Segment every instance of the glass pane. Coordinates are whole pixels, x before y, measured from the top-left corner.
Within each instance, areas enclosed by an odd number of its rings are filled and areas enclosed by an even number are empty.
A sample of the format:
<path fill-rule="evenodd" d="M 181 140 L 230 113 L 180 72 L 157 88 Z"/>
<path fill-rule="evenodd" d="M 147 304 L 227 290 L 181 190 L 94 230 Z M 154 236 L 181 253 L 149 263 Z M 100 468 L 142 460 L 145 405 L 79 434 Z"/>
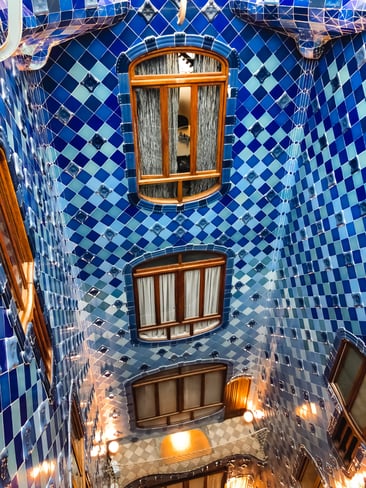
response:
<path fill-rule="evenodd" d="M 204 404 L 208 405 L 212 403 L 217 403 L 222 401 L 223 395 L 224 373 L 223 371 L 216 371 L 218 372 L 213 372 L 205 374 L 205 395 Z"/>
<path fill-rule="evenodd" d="M 219 184 L 219 178 L 204 178 L 192 181 L 183 184 L 183 186 L 186 185 L 187 189 L 187 195 L 192 196 L 197 195 L 210 189 Z"/>
<path fill-rule="evenodd" d="M 205 480 L 204 477 L 198 477 L 200 478 L 196 478 L 189 481 L 189 488 L 204 488 L 205 484 L 204 483 Z"/>
<path fill-rule="evenodd" d="M 170 88 L 168 91 L 168 118 L 169 160 L 170 167 L 169 168 L 169 173 L 173 174 L 178 172 L 178 161 L 177 156 L 179 148 L 178 147 L 179 106 L 180 102 L 179 99 L 182 88 Z"/>
<path fill-rule="evenodd" d="M 155 406 L 155 389 L 154 385 L 145 385 L 139 387 L 135 389 L 136 401 L 136 408 L 137 420 L 152 417 L 156 415 Z"/>
<path fill-rule="evenodd" d="M 183 254 L 182 259 L 183 262 L 204 261 L 210 259 L 216 259 L 222 257 L 218 254 L 204 251 L 194 251 L 192 252 L 187 252 Z"/>
<path fill-rule="evenodd" d="M 175 414 L 177 415 L 172 415 L 169 417 L 170 423 L 171 424 L 175 424 L 191 420 L 191 416 L 190 412 L 184 412 L 186 413 Z"/>
<path fill-rule="evenodd" d="M 166 426 L 167 424 L 167 418 L 163 417 L 162 418 L 154 419 L 152 420 L 139 422 L 139 427 L 147 428 L 154 427 L 159 427 Z"/>
<path fill-rule="evenodd" d="M 177 149 L 176 156 L 177 160 L 176 171 L 180 173 L 190 173 L 190 132 L 191 110 L 191 87 L 181 87 L 179 90 L 179 108 L 177 116 L 178 116 L 177 141 Z"/>
<path fill-rule="evenodd" d="M 163 340 L 167 339 L 167 329 L 163 327 L 152 330 L 148 330 L 140 329 L 139 334 L 139 336 L 141 339 L 153 341 Z"/>
<path fill-rule="evenodd" d="M 215 474 L 209 475 L 207 477 L 207 486 L 210 488 L 221 488 L 224 474 L 223 472 L 220 472 Z"/>
<path fill-rule="evenodd" d="M 145 185 L 140 185 L 140 191 L 141 195 L 152 198 L 177 198 L 177 184 L 173 182 L 174 183 L 161 183 Z"/>
<path fill-rule="evenodd" d="M 346 403 L 348 400 L 353 387 L 353 384 L 363 360 L 363 359 L 360 353 L 352 347 L 347 347 L 347 351 L 342 362 L 342 366 L 335 380 L 335 384 L 336 384 Z"/>
<path fill-rule="evenodd" d="M 220 285 L 221 267 L 214 267 L 210 268 L 206 268 L 205 273 L 205 285 L 204 308 L 204 316 L 208 315 L 217 314 L 219 310 L 219 297 Z"/>
<path fill-rule="evenodd" d="M 173 413 L 177 411 L 177 385 L 175 380 L 170 380 L 168 381 L 164 381 L 158 384 L 160 416 L 169 413 Z"/>
<path fill-rule="evenodd" d="M 222 406 L 216 406 L 214 407 L 208 407 L 203 409 L 199 409 L 199 410 L 193 412 L 193 415 L 194 419 L 197 419 L 209 416 L 214 414 L 221 410 Z"/>
<path fill-rule="evenodd" d="M 142 327 L 156 324 L 155 305 L 154 285 L 154 281 L 153 277 L 145 277 L 137 280 L 138 296 L 139 314 L 140 322 L 140 326 Z"/>
<path fill-rule="evenodd" d="M 140 170 L 141 176 L 152 175 L 162 175 L 162 159 L 161 136 L 160 103 L 160 90 L 157 88 L 135 88 L 137 112 L 137 121 L 139 154 Z"/>
<path fill-rule="evenodd" d="M 218 124 L 220 97 L 220 86 L 211 85 L 209 86 L 200 86 L 198 89 L 198 103 L 197 114 L 198 118 L 197 131 L 197 155 L 196 166 L 198 171 L 214 170 L 217 165 L 217 151 L 218 129 Z"/>
<path fill-rule="evenodd" d="M 300 481 L 301 481 L 301 487 L 304 488 L 313 488 L 314 484 L 318 477 L 318 474 L 316 469 L 313 463 L 309 460 L 307 460 L 306 463 L 306 467 L 304 471 L 303 475 Z"/>
<path fill-rule="evenodd" d="M 173 273 L 159 275 L 160 308 L 160 319 L 162 323 L 172 322 L 176 320 L 175 288 L 175 274 Z"/>
<path fill-rule="evenodd" d="M 184 409 L 199 407 L 201 404 L 201 375 L 197 375 L 193 376 L 189 376 L 184 379 L 184 385 L 183 389 L 184 399 Z"/>
<path fill-rule="evenodd" d="M 219 320 L 206 320 L 194 324 L 193 329 L 195 334 L 203 333 L 212 329 L 219 325 Z"/>
<path fill-rule="evenodd" d="M 176 264 L 178 261 L 178 254 L 169 254 L 171 255 L 164 256 L 150 260 L 140 264 L 135 268 L 136 270 L 143 269 L 151 268 L 160 266 L 164 266 L 172 264 Z"/>
<path fill-rule="evenodd" d="M 199 309 L 200 287 L 200 270 L 194 270 L 190 271 L 186 271 L 184 274 L 184 319 L 199 317 Z"/>
<path fill-rule="evenodd" d="M 206 55 L 199 54 L 195 54 L 194 56 L 193 54 L 193 72 L 219 72 L 222 70 L 220 62 L 214 58 Z"/>
<path fill-rule="evenodd" d="M 170 339 L 178 339 L 191 336 L 190 335 L 190 326 L 188 325 L 183 325 L 179 326 L 176 326 L 170 327 Z"/>
<path fill-rule="evenodd" d="M 135 68 L 135 75 L 149 75 L 167 73 L 168 71 L 168 55 L 161 55 L 159 56 L 152 57 L 139 63 Z"/>
<path fill-rule="evenodd" d="M 354 419 L 359 427 L 363 430 L 366 428 L 366 377 L 364 377 L 359 391 L 351 410 L 351 414 Z"/>
<path fill-rule="evenodd" d="M 170 74 L 196 73 L 215 72 L 220 72 L 222 69 L 221 62 L 212 57 L 206 55 L 187 52 L 175 52 L 150 58 L 139 63 L 135 68 L 135 75 Z"/>

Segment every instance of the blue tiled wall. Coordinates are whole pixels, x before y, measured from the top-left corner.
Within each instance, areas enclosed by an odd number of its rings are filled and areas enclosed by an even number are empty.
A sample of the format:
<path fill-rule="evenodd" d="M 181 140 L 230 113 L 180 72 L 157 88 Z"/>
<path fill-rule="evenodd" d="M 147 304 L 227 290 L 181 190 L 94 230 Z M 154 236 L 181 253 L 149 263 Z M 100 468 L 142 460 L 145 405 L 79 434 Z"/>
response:
<path fill-rule="evenodd" d="M 17 321 L 14 304 L 10 300 L 9 285 L 0 262 L 0 457 L 8 467 L 2 471 L 1 486 L 7 486 L 23 488 L 53 486 L 68 486 L 69 471 L 68 460 L 68 437 L 69 395 L 72 385 L 76 384 L 80 401 L 84 401 L 84 412 L 96 415 L 90 383 L 83 387 L 83 381 L 89 377 L 89 361 L 84 352 L 84 332 L 78 317 L 76 288 L 68 260 L 62 226 L 62 220 L 55 197 L 54 175 L 52 167 L 53 155 L 50 145 L 39 75 L 19 72 L 13 62 L 7 61 L 0 66 L 0 77 L 2 85 L 0 109 L 1 143 L 4 148 L 9 162 L 19 203 L 24 219 L 34 257 L 36 270 L 35 279 L 36 287 L 45 312 L 46 321 L 52 332 L 53 354 L 53 380 L 50 388 L 42 381 L 41 364 L 36 357 L 24 354 L 24 333 Z M 11 344 L 17 351 L 11 355 Z M 93 436 L 89 428 L 88 439 Z"/>
<path fill-rule="evenodd" d="M 85 35 L 55 48 L 41 74 L 20 73 L 10 61 L 0 68 L 4 83 L 0 106 L 1 123 L 10 161 L 14 161 L 18 194 L 35 254 L 39 287 L 54 340 L 54 377 L 50 403 L 34 360 L 28 367 L 21 361 L 1 371 L 0 455 L 7 456 L 13 486 L 45 487 L 52 480 L 60 487 L 67 486 L 67 423 L 70 392 L 74 384 L 84 405 L 83 415 L 88 422 L 87 451 L 89 457 L 98 421 L 119 431 L 124 440 L 136 438 L 127 414 L 130 400 L 125 393 L 125 383 L 143 372 L 182 363 L 225 358 L 232 362 L 232 375 L 244 373 L 253 376 L 252 402 L 266 413 L 262 423 L 269 428 L 267 487 L 295 486 L 292 474 L 301 444 L 315 457 L 326 479 L 346 483 L 327 441 L 327 427 L 336 406 L 323 374 L 344 328 L 355 336 L 365 337 L 364 228 L 365 201 L 364 188 L 364 88 L 365 54 L 362 35 L 333 41 L 319 61 L 302 60 L 292 39 L 237 19 L 224 1 L 218 2 L 217 16 L 206 17 L 204 1 L 190 2 L 184 25 L 176 26 L 177 5 L 170 1 L 153 1 L 157 12 L 148 20 L 140 10 L 143 1 L 135 2 L 125 20 L 108 29 Z M 239 64 L 230 191 L 202 207 L 158 212 L 135 206 L 129 201 L 121 115 L 116 64 L 122 52 L 152 36 L 168 36 L 177 32 L 212 37 L 238 52 Z M 126 289 L 128 265 L 145 254 L 194 245 L 224 247 L 234 254 L 230 319 L 219 333 L 148 349 L 131 343 Z M 16 335 L 3 309 L 0 321 L 0 352 L 5 351 L 5 340 Z M 32 479 L 32 468 L 51 462 L 38 479 Z M 110 414 L 116 406 L 123 413 L 114 424 Z M 20 385 L 10 395 L 15 375 Z M 90 359 L 84 349 L 84 338 L 91 350 Z M 18 350 L 24 347 L 20 336 Z M 98 352 L 103 345 L 107 353 Z"/>

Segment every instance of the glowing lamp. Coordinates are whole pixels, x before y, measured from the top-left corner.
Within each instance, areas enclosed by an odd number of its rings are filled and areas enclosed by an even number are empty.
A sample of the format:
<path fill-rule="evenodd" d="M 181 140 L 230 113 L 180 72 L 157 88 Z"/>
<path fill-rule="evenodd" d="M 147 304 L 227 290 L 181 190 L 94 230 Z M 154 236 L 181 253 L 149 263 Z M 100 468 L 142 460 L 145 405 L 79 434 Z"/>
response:
<path fill-rule="evenodd" d="M 111 441 L 108 445 L 108 450 L 109 454 L 113 454 L 112 455 L 117 453 L 119 449 L 119 445 L 118 441 L 114 440 L 115 441 Z"/>
<path fill-rule="evenodd" d="M 251 423 L 253 420 L 254 416 L 251 410 L 246 410 L 243 415 L 243 418 L 246 423 Z"/>

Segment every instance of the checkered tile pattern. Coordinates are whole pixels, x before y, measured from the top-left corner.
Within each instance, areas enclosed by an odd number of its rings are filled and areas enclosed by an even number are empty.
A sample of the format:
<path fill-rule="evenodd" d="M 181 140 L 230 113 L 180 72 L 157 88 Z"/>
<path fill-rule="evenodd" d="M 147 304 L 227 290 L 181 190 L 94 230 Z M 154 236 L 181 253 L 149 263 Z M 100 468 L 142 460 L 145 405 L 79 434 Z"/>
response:
<path fill-rule="evenodd" d="M 220 2 L 210 6 L 204 1 L 189 2 L 186 21 L 177 27 L 175 2 L 161 0 L 150 8 L 142 2 L 128 11 L 119 10 L 120 2 L 107 4 L 117 24 L 81 36 L 55 48 L 41 73 L 20 73 L 13 62 L 1 64 L 0 126 L 36 260 L 36 278 L 54 344 L 54 376 L 51 392 L 43 385 L 35 359 L 28 365 L 23 363 L 24 338 L 17 336 L 14 327 L 14 304 L 9 303 L 9 289 L 4 271 L 0 266 L 0 459 L 6 458 L 12 487 L 67 487 L 69 394 L 73 386 L 78 392 L 86 422 L 87 461 L 92 473 L 104 477 L 103 457 L 91 459 L 92 445 L 99 437 L 100 429 L 122 439 L 122 453 L 117 465 L 126 465 L 125 452 L 135 453 L 132 462 L 141 467 L 133 476 L 142 476 L 147 452 L 152 460 L 157 454 L 157 434 L 136 432 L 130 426 L 131 398 L 125 387 L 134 377 L 185 362 L 229 361 L 229 376 L 245 373 L 253 378 L 250 399 L 254 409 L 265 412 L 256 429 L 264 428 L 265 438 L 243 438 L 224 423 L 212 427 L 205 421 L 194 426 L 203 426 L 219 446 L 236 435 L 239 445 L 232 447 L 267 456 L 269 469 L 263 476 L 268 486 L 296 486 L 291 474 L 300 444 L 305 445 L 316 459 L 325 479 L 342 483 L 343 475 L 329 448 L 326 432 L 335 405 L 323 375 L 340 331 L 346 329 L 351 337 L 365 338 L 365 221 L 366 207 L 364 155 L 365 53 L 363 35 L 334 40 L 319 62 L 300 59 L 293 40 L 243 20 L 245 4 Z M 145 39 L 179 37 L 179 32 L 196 39 L 211 39 L 237 56 L 238 66 L 231 84 L 228 129 L 234 136 L 230 147 L 227 190 L 200 204 L 184 208 L 143 206 L 131 200 L 128 179 L 132 176 L 126 158 L 131 130 L 123 126 L 130 106 L 119 76 L 124 68 L 116 63 L 131 47 L 148 50 Z M 131 265 L 137 260 L 160 253 L 196 246 L 226 249 L 232 256 L 228 319 L 220 330 L 189 340 L 148 346 L 131 341 Z M 36 40 L 42 8 L 52 11 L 45 33 L 63 38 L 67 11 L 73 19 L 85 14 L 86 3 L 60 0 L 62 14 L 53 11 L 58 1 L 25 2 L 27 35 Z M 291 19 L 301 23 L 303 11 Z M 32 478 L 33 468 L 43 468 Z M 269 6 L 257 6 L 271 14 Z"/>
<path fill-rule="evenodd" d="M 118 480 L 123 487 L 140 477 L 156 474 L 156 467 L 159 462 L 159 474 L 170 473 L 191 472 L 202 466 L 213 462 L 242 452 L 242 447 L 245 443 L 245 453 L 248 458 L 248 465 L 251 459 L 259 463 L 267 460 L 263 449 L 268 431 L 265 429 L 255 432 L 250 427 L 243 425 L 242 419 L 238 417 L 219 423 L 214 423 L 204 428 L 203 433 L 209 440 L 211 449 L 210 453 L 202 455 L 197 454 L 193 459 L 187 460 L 172 464 L 166 463 L 161 459 L 161 444 L 164 438 L 161 436 L 136 443 L 127 443 L 122 445 L 124 453 L 118 466 Z"/>
<path fill-rule="evenodd" d="M 323 54 L 326 43 L 331 39 L 364 31 L 366 18 L 364 7 L 361 2 L 343 4 L 341 0 L 330 1 L 326 0 L 303 2 L 298 1 L 274 2 L 265 1 L 261 2 L 250 0 L 230 0 L 230 6 L 235 14 L 247 21 L 285 33 L 295 39 L 301 54 L 305 57 L 311 59 L 318 59 Z"/>

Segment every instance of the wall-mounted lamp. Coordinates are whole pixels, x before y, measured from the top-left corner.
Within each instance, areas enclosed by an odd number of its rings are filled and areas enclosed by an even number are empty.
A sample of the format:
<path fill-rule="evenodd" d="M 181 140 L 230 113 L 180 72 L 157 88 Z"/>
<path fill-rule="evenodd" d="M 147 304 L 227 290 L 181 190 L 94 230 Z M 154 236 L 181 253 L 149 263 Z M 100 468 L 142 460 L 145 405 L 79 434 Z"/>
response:
<path fill-rule="evenodd" d="M 115 440 L 111 441 L 110 441 L 108 445 L 108 453 L 111 455 L 113 455 L 117 453 L 119 449 L 119 442 Z"/>
<path fill-rule="evenodd" d="M 187 460 L 207 455 L 211 453 L 211 448 L 209 440 L 203 432 L 199 429 L 193 429 L 193 430 L 178 432 L 170 434 L 164 437 L 161 443 L 161 457 L 165 464 L 169 464 Z"/>
<path fill-rule="evenodd" d="M 243 420 L 247 423 L 249 423 L 253 422 L 254 416 L 252 411 L 250 410 L 246 410 L 243 414 Z"/>

